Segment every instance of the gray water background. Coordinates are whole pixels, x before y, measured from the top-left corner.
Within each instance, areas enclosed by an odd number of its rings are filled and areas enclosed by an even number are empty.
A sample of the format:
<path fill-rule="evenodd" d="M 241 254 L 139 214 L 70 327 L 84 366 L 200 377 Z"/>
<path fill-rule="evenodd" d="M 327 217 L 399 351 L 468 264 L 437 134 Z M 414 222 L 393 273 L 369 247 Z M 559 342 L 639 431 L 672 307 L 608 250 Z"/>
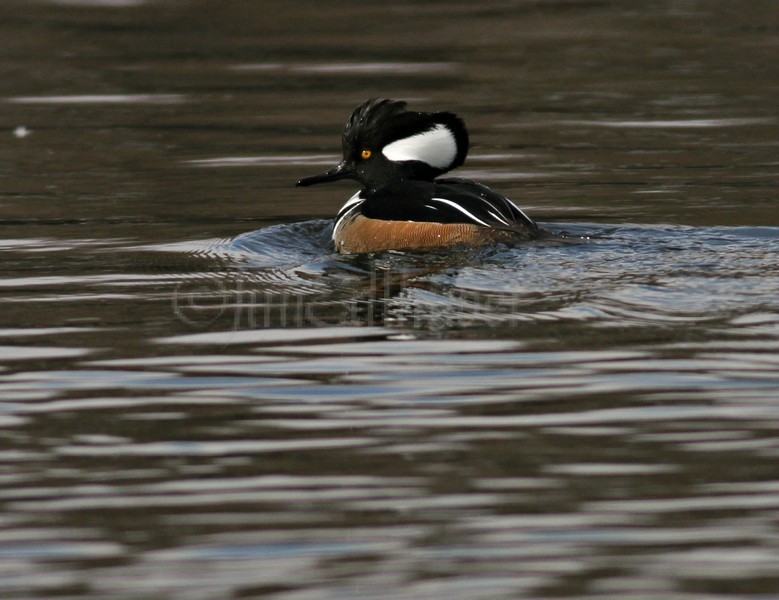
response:
<path fill-rule="evenodd" d="M 772 0 L 724 1 L 315 2 L 126 0 L 4 1 L 0 11 L 0 598 L 306 599 L 377 598 L 779 598 L 779 126 L 779 5 Z M 342 124 L 355 105 L 373 96 L 407 99 L 413 109 L 456 111 L 470 127 L 472 150 L 459 175 L 476 178 L 518 202 L 531 216 L 581 243 L 347 257 L 335 256 L 329 241 L 330 219 L 355 189 L 349 182 L 301 190 L 293 182 L 337 161 Z"/>

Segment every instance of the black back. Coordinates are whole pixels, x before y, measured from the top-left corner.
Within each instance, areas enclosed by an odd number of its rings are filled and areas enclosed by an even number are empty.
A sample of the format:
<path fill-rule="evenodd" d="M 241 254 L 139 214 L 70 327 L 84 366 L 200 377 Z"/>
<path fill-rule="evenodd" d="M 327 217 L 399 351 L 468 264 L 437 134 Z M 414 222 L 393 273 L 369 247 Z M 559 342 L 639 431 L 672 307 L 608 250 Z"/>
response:
<path fill-rule="evenodd" d="M 365 199 L 358 211 L 366 217 L 375 219 L 446 223 L 466 223 L 501 229 L 521 229 L 537 231 L 539 226 L 507 198 L 478 183 L 462 178 L 438 179 L 434 182 L 403 180 L 373 191 L 363 192 Z"/>

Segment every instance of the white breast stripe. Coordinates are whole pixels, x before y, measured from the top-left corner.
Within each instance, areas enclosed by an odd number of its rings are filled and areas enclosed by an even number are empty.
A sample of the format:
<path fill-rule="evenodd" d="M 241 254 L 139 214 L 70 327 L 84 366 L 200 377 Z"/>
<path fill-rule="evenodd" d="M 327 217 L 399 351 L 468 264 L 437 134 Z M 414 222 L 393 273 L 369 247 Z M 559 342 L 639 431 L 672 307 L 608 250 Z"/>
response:
<path fill-rule="evenodd" d="M 365 200 L 361 196 L 362 191 L 358 191 L 343 205 L 339 211 L 339 214 L 348 208 L 357 203 L 363 202 Z"/>
<path fill-rule="evenodd" d="M 433 198 L 432 200 L 435 202 L 440 202 L 451 206 L 460 212 L 464 214 L 470 219 L 476 223 L 480 224 L 486 227 L 490 227 L 487 223 L 479 219 L 472 214 L 466 210 L 461 206 L 454 202 L 446 199 L 440 198 Z"/>
<path fill-rule="evenodd" d="M 395 141 L 385 146 L 381 151 L 387 159 L 397 162 L 415 160 L 424 162 L 435 168 L 446 169 L 452 164 L 457 154 L 457 144 L 453 133 L 444 124 L 437 124 L 434 128 L 428 131 Z"/>
<path fill-rule="evenodd" d="M 347 219 L 354 213 L 365 200 L 361 195 L 361 191 L 350 198 L 339 211 L 333 230 L 332 239 L 335 241 L 338 231 L 345 221 Z"/>

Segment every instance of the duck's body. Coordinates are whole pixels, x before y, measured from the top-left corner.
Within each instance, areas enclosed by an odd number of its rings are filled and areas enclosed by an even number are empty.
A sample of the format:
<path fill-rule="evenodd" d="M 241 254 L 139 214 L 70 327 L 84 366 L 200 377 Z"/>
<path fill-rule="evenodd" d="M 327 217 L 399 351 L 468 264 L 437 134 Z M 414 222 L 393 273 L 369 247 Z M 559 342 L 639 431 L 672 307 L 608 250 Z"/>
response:
<path fill-rule="evenodd" d="M 435 179 L 440 175 L 462 164 L 467 154 L 468 138 L 463 122 L 452 113 L 420 113 L 404 111 L 405 102 L 370 100 L 356 108 L 343 132 L 344 161 L 326 173 L 299 180 L 298 185 L 308 185 L 348 178 L 358 180 L 364 187 L 344 205 L 336 217 L 333 234 L 336 249 L 342 253 L 356 253 L 395 249 L 426 249 L 462 245 L 476 246 L 537 238 L 543 234 L 539 226 L 508 199 L 473 181 L 457 178 Z"/>
<path fill-rule="evenodd" d="M 363 189 L 350 199 L 339 212 L 335 221 L 333 238 L 337 251 L 344 253 L 369 252 L 390 249 L 424 249 L 462 245 L 476 246 L 536 237 L 539 228 L 508 200 L 477 183 L 464 179 L 439 179 L 434 182 L 403 180 L 376 190 Z"/>

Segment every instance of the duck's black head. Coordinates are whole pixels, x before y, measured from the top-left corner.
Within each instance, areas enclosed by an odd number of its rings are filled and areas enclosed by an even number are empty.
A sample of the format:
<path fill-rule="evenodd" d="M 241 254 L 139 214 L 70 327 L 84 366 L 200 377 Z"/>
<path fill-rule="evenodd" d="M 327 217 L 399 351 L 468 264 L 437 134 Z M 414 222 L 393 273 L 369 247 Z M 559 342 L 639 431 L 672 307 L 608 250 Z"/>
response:
<path fill-rule="evenodd" d="M 356 108 L 346 123 L 342 136 L 343 160 L 336 166 L 325 173 L 301 179 L 296 185 L 305 186 L 347 178 L 359 181 L 365 188 L 377 189 L 398 180 L 409 179 L 431 181 L 436 177 L 463 164 L 468 150 L 468 135 L 463 121 L 453 113 L 445 112 L 430 113 L 405 111 L 406 102 L 399 101 L 371 99 Z"/>

